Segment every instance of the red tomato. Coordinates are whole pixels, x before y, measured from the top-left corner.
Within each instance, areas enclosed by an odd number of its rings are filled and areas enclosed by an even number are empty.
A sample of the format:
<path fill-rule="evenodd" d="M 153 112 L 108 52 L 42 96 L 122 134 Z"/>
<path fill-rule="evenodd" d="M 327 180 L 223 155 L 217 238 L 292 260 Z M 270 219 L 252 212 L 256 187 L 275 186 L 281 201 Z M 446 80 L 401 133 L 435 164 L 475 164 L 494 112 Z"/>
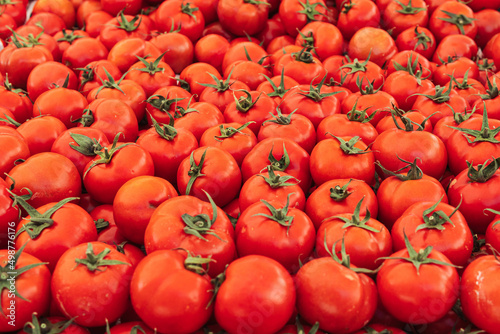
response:
<path fill-rule="evenodd" d="M 423 27 L 415 26 L 407 29 L 400 33 L 396 39 L 396 44 L 399 51 L 408 50 L 412 50 L 420 54 L 427 59 L 431 59 L 435 51 L 437 44 L 434 36 L 431 31 Z"/>
<path fill-rule="evenodd" d="M 252 36 L 262 31 L 268 18 L 269 12 L 269 5 L 268 1 L 229 0 L 219 0 L 217 6 L 217 16 L 223 28 L 236 36 Z"/>
<path fill-rule="evenodd" d="M 221 80 L 221 75 L 217 69 L 211 65 L 206 63 L 198 62 L 189 65 L 183 69 L 179 76 L 181 86 L 187 90 L 192 94 L 198 97 L 205 88 L 206 88 L 205 84 L 211 83 L 214 79 L 214 77 Z M 175 83 L 171 84 L 174 85 Z"/>
<path fill-rule="evenodd" d="M 366 0 L 354 1 L 356 2 L 348 1 L 341 1 L 341 6 L 337 8 L 340 10 L 337 26 L 346 40 L 350 40 L 357 31 L 364 27 L 378 27 L 380 23 L 381 15 L 380 11 L 376 4 L 372 1 Z"/>
<path fill-rule="evenodd" d="M 333 55 L 339 55 L 342 53 L 344 40 L 340 30 L 333 23 L 315 21 L 309 23 L 303 27 L 297 36 L 294 44 L 305 47 L 309 47 L 318 58 L 322 61 Z"/>
<path fill-rule="evenodd" d="M 73 69 L 82 68 L 91 62 L 106 59 L 108 56 L 108 51 L 106 48 L 97 38 L 82 38 L 75 41 L 65 50 L 62 56 L 62 63 L 69 67 Z"/>
<path fill-rule="evenodd" d="M 27 80 L 27 90 L 30 97 L 34 102 L 42 93 L 54 88 L 63 86 L 67 80 L 66 87 L 75 90 L 77 89 L 77 78 L 74 72 L 66 66 L 58 62 L 53 61 L 49 61 L 38 65 L 32 70 Z"/>
<path fill-rule="evenodd" d="M 407 1 L 395 2 L 390 2 L 389 4 L 383 12 L 382 19 L 386 30 L 390 30 L 392 32 L 392 36 L 397 37 L 402 32 L 408 28 L 416 26 L 420 26 L 424 27 L 427 26 L 429 15 L 427 11 L 427 6 L 425 0 L 405 0 Z"/>
<path fill-rule="evenodd" d="M 129 38 L 134 38 L 147 39 L 149 33 L 149 29 L 144 21 L 142 21 L 139 16 L 124 15 L 122 11 L 117 17 L 112 19 L 105 23 L 102 29 L 100 30 L 99 39 L 109 51 L 120 41 Z"/>
<path fill-rule="evenodd" d="M 438 41 L 442 40 L 446 36 L 453 34 L 459 34 L 466 35 L 474 39 L 477 33 L 477 27 L 474 18 L 474 14 L 471 8 L 464 4 L 457 1 L 447 1 L 440 5 L 433 11 L 429 20 L 429 28 L 435 36 Z"/>
<path fill-rule="evenodd" d="M 226 38 L 220 35 L 214 34 L 208 34 L 199 39 L 194 46 L 194 55 L 196 60 L 200 62 L 205 62 L 215 67 L 219 72 L 222 71 L 222 60 L 224 55 L 229 48 L 229 43 Z"/>
<path fill-rule="evenodd" d="M 349 41 L 348 53 L 351 58 L 365 59 L 369 59 L 374 63 L 383 68 L 384 64 L 398 52 L 394 39 L 384 30 L 378 28 L 368 27 L 364 27 L 357 31 Z"/>
<path fill-rule="evenodd" d="M 12 131 L 12 133 L 5 133 L 4 131 L 6 127 L 1 125 L 0 134 L 0 153 L 2 157 L 0 164 L 0 173 L 3 175 L 8 172 L 15 167 L 15 162 L 19 159 L 27 160 L 30 156 L 30 151 L 28 146 L 26 142 L 22 136 L 15 130 L 9 127 Z"/>
<path fill-rule="evenodd" d="M 279 11 L 279 15 L 287 33 L 293 37 L 297 36 L 298 32 L 308 23 L 312 21 L 328 21 L 327 12 L 327 8 L 323 0 L 309 0 L 305 2 L 297 0 L 284 0 L 280 2 Z"/>
<path fill-rule="evenodd" d="M 203 134 L 208 128 L 224 123 L 224 116 L 219 109 L 214 104 L 207 102 L 195 102 L 191 104 L 190 100 L 185 108 L 178 106 L 174 116 L 175 120 L 174 124 L 176 128 L 183 129 L 191 132 L 195 136 L 198 141 L 200 141 Z"/>
<path fill-rule="evenodd" d="M 100 0 L 102 9 L 114 16 L 118 15 L 123 9 L 123 14 L 131 15 L 135 15 L 140 11 L 142 4 L 142 0 Z"/>
<path fill-rule="evenodd" d="M 166 52 L 162 60 L 171 67 L 175 73 L 180 73 L 187 66 L 193 62 L 194 52 L 193 42 L 186 36 L 177 32 L 170 32 L 157 35 L 149 41 L 163 53 Z"/>
<path fill-rule="evenodd" d="M 205 25 L 205 21 L 202 12 L 194 4 L 180 0 L 171 0 L 162 3 L 155 12 L 155 18 L 157 30 L 165 32 L 170 31 L 174 27 L 181 30 L 179 32 L 189 38 L 193 43 L 201 37 Z"/>

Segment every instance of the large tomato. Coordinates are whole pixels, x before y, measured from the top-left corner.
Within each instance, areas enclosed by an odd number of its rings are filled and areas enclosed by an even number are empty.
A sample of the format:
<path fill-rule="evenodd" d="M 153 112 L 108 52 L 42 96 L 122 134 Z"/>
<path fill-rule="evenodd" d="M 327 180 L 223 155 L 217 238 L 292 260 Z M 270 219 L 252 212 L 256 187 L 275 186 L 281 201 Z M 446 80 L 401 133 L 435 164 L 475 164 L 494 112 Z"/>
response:
<path fill-rule="evenodd" d="M 217 6 L 217 14 L 219 21 L 224 29 L 237 36 L 243 36 L 254 35 L 262 31 L 268 18 L 269 10 L 269 5 L 268 1 L 247 0 L 219 0 Z"/>

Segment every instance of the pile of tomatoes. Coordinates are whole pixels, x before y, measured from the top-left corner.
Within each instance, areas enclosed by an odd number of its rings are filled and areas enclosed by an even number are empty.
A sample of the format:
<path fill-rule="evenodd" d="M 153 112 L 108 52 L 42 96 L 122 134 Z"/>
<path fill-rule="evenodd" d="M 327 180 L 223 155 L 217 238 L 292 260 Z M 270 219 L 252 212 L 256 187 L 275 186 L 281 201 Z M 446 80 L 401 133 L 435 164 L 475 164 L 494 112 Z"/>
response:
<path fill-rule="evenodd" d="M 500 0 L 389 0 L 37 0 L 0 0 L 0 243 L 0 333 L 136 333 L 306 333 L 500 333 L 500 134 Z"/>

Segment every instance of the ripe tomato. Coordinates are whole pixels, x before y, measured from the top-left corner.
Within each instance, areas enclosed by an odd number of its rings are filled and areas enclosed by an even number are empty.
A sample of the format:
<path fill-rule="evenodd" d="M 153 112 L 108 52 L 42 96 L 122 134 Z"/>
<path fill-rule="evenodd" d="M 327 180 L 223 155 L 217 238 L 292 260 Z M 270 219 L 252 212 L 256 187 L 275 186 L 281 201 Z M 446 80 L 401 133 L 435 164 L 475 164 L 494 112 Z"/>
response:
<path fill-rule="evenodd" d="M 304 26 L 300 31 L 296 38 L 295 43 L 297 45 L 310 48 L 317 57 L 322 61 L 333 55 L 339 55 L 342 53 L 344 40 L 340 30 L 334 25 L 327 22 L 313 21 Z"/>
<path fill-rule="evenodd" d="M 142 21 L 139 16 L 124 15 L 122 11 L 117 17 L 112 19 L 105 23 L 102 29 L 100 30 L 99 39 L 109 51 L 120 41 L 129 38 L 134 38 L 147 39 L 149 33 L 149 29 L 144 21 Z"/>
<path fill-rule="evenodd" d="M 298 32 L 308 23 L 312 21 L 328 21 L 326 3 L 322 0 L 308 0 L 304 2 L 297 0 L 284 0 L 280 2 L 279 11 L 279 15 L 287 33 L 293 37 L 297 36 Z"/>
<path fill-rule="evenodd" d="M 229 43 L 226 38 L 220 35 L 216 34 L 209 34 L 202 37 L 198 40 L 194 46 L 194 56 L 197 61 L 207 63 L 211 65 L 219 71 L 222 71 L 222 60 L 224 55 L 229 48 Z"/>
<path fill-rule="evenodd" d="M 219 0 L 217 6 L 217 16 L 222 27 L 229 32 L 237 36 L 252 36 L 262 31 L 268 18 L 269 12 L 269 5 L 268 1 L 229 0 Z"/>
<path fill-rule="evenodd" d="M 12 130 L 12 133 L 8 133 L 4 130 L 8 127 L 1 126 L 0 133 L 0 153 L 2 157 L 0 164 L 0 172 L 3 175 L 8 172 L 14 167 L 17 160 L 21 159 L 25 160 L 30 157 L 30 153 L 29 148 L 26 142 L 22 136 L 15 130 L 9 127 L 8 129 Z"/>
<path fill-rule="evenodd" d="M 446 1 L 437 7 L 432 13 L 429 20 L 429 28 L 439 42 L 441 40 L 446 36 L 453 34 L 459 34 L 466 35 L 474 39 L 477 33 L 477 27 L 474 18 L 474 13 L 471 8 L 464 4 L 457 1 Z"/>
<path fill-rule="evenodd" d="M 194 4 L 180 0 L 171 0 L 162 3 L 155 12 L 155 18 L 157 30 L 165 32 L 170 31 L 174 27 L 181 30 L 179 32 L 189 38 L 193 44 L 195 42 L 202 36 L 203 29 L 205 25 L 205 21 L 202 12 Z"/>
<path fill-rule="evenodd" d="M 414 26 L 407 29 L 400 33 L 396 39 L 396 45 L 399 51 L 408 50 L 412 50 L 420 54 L 427 59 L 431 59 L 435 51 L 437 44 L 434 36 L 431 31 L 424 27 Z"/>
<path fill-rule="evenodd" d="M 390 30 L 392 32 L 392 36 L 396 37 L 403 31 L 410 27 L 419 26 L 425 27 L 427 24 L 429 16 L 426 4 L 424 0 L 408 0 L 400 2 L 390 2 L 389 4 L 383 12 L 382 19 L 386 30 Z"/>
<path fill-rule="evenodd" d="M 380 23 L 381 15 L 380 11 L 376 4 L 372 1 L 366 0 L 361 0 L 359 1 L 341 1 L 341 6 L 338 8 L 340 11 L 337 25 L 346 40 L 350 40 L 357 31 L 364 27 L 378 27 Z"/>
<path fill-rule="evenodd" d="M 49 61 L 38 65 L 32 70 L 27 80 L 27 93 L 34 102 L 42 93 L 54 88 L 63 86 L 67 80 L 66 87 L 75 90 L 77 89 L 77 78 L 74 72 L 66 66 L 58 62 L 53 61 Z"/>
<path fill-rule="evenodd" d="M 198 141 L 200 141 L 203 134 L 208 128 L 224 123 L 224 116 L 221 112 L 218 107 L 211 103 L 207 102 L 197 102 L 191 103 L 191 98 L 186 107 L 178 106 L 174 115 L 175 120 L 174 124 L 176 128 L 183 129 L 191 132 L 195 136 Z"/>
<path fill-rule="evenodd" d="M 374 63 L 384 68 L 384 64 L 398 52 L 394 39 L 384 30 L 378 28 L 368 27 L 364 27 L 357 31 L 349 41 L 348 53 L 351 58 L 365 59 L 369 59 Z"/>
<path fill-rule="evenodd" d="M 186 36 L 177 32 L 168 32 L 157 35 L 151 38 L 150 42 L 159 49 L 161 53 L 166 52 L 162 60 L 169 65 L 176 74 L 180 73 L 187 66 L 193 62 L 194 52 L 193 42 Z"/>
<path fill-rule="evenodd" d="M 89 37 L 90 38 L 82 38 L 75 41 L 66 49 L 62 55 L 62 63 L 69 67 L 73 69 L 82 68 L 91 62 L 100 60 L 107 59 L 108 55 L 108 50 L 98 39 Z"/>

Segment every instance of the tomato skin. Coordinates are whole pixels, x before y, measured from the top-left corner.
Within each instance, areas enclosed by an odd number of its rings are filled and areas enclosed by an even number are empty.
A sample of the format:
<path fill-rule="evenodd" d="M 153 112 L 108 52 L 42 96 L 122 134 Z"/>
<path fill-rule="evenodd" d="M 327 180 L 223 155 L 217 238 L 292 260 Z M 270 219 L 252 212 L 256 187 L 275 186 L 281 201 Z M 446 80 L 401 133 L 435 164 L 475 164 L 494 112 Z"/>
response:
<path fill-rule="evenodd" d="M 304 5 L 303 7 L 298 0 L 284 0 L 280 2 L 279 11 L 279 15 L 284 25 L 286 31 L 289 35 L 293 37 L 297 36 L 299 30 L 301 30 L 309 21 L 309 20 L 307 15 L 299 12 L 304 9 Z M 326 6 L 324 0 L 310 0 L 308 3 L 312 5 L 312 9 L 320 13 L 315 15 L 311 21 L 328 21 L 326 13 Z"/>
<path fill-rule="evenodd" d="M 309 323 L 320 322 L 320 329 L 328 332 L 341 333 L 350 333 L 360 329 L 369 322 L 375 311 L 377 303 L 377 293 L 375 284 L 372 279 L 364 274 L 358 274 L 338 263 L 330 257 L 325 257 L 312 260 L 304 265 L 298 272 L 295 278 L 297 293 L 297 309 L 300 315 Z M 343 305 L 352 305 L 347 310 Z M 333 279 L 338 284 L 331 284 Z"/>
<path fill-rule="evenodd" d="M 486 255 L 475 260 L 467 266 L 462 276 L 461 285 L 461 291 L 460 298 L 462 302 L 462 307 L 465 315 L 477 326 L 482 329 L 493 333 L 498 330 L 499 320 L 498 309 L 492 306 L 498 304 L 498 293 L 494 287 L 498 278 L 498 262 L 493 255 Z"/>
<path fill-rule="evenodd" d="M 337 25 L 346 40 L 350 40 L 357 31 L 364 27 L 378 27 L 380 23 L 381 13 L 374 1 L 362 0 L 354 3 L 350 2 L 342 1 L 341 5 L 339 8 L 340 11 Z"/>
<path fill-rule="evenodd" d="M 476 20 L 477 30 L 477 34 L 475 40 L 480 48 L 484 48 L 490 39 L 496 34 L 500 32 L 500 27 L 499 23 L 500 17 L 499 12 L 493 9 L 485 9 L 474 13 L 474 17 L 477 21 Z"/>
<path fill-rule="evenodd" d="M 44 152 L 49 152 L 53 143 L 58 136 L 67 129 L 63 122 L 57 118 L 52 116 L 41 116 L 43 117 L 33 118 L 25 122 L 18 127 L 17 130 L 24 138 L 30 150 L 31 155 Z"/>
<path fill-rule="evenodd" d="M 129 31 L 120 27 L 121 22 L 129 22 L 133 20 L 135 16 L 128 15 L 124 15 L 124 19 L 118 16 L 110 20 L 104 24 L 102 29 L 100 30 L 99 39 L 108 50 L 110 50 L 120 41 L 129 38 L 139 38 L 144 40 L 148 38 L 149 30 L 145 23 L 141 21 L 136 21 L 134 24 L 135 30 Z"/>
<path fill-rule="evenodd" d="M 194 44 L 202 35 L 203 29 L 205 25 L 205 21 L 202 13 L 198 10 L 194 10 L 195 5 L 191 3 L 185 3 L 181 0 L 171 0 L 162 3 L 155 12 L 155 17 L 156 26 L 159 31 L 168 32 L 173 25 L 176 29 L 180 25 L 180 33 L 188 37 Z M 183 6 L 187 6 L 191 12 L 182 10 Z"/>
<path fill-rule="evenodd" d="M 271 61 L 264 57 L 268 56 L 264 48 L 256 43 L 249 41 L 244 41 L 237 43 L 232 42 L 229 48 L 224 56 L 222 64 L 222 70 L 224 74 L 227 68 L 236 61 L 241 60 L 250 60 L 254 62 L 259 62 L 264 58 L 261 65 L 268 65 Z M 247 57 L 247 52 L 249 57 Z"/>
<path fill-rule="evenodd" d="M 161 34 L 152 38 L 150 42 L 158 48 L 161 53 L 166 52 L 163 58 L 164 62 L 168 64 L 172 68 L 175 73 L 180 73 L 186 67 L 193 62 L 194 52 L 193 44 L 188 37 L 180 33 L 171 32 Z"/>
<path fill-rule="evenodd" d="M 25 122 L 29 118 L 31 118 L 32 112 L 32 103 L 27 95 L 21 92 L 18 94 L 13 86 L 5 84 L 0 85 L 0 106 L 11 111 L 14 115 L 16 120 L 21 123 Z"/>
<path fill-rule="evenodd" d="M 36 100 L 33 106 L 33 117 L 41 115 L 50 115 L 55 117 L 61 121 L 67 129 L 77 126 L 76 120 L 82 115 L 83 111 L 88 105 L 87 99 L 82 94 L 75 90 L 61 87 L 57 88 L 54 88 L 42 93 Z"/>
<path fill-rule="evenodd" d="M 140 56 L 144 58 L 150 57 L 157 58 L 161 55 L 161 51 L 152 43 L 136 37 L 132 37 L 118 41 L 110 50 L 107 59 L 116 65 L 123 74 L 138 61 L 137 56 Z"/>
<path fill-rule="evenodd" d="M 424 0 L 417 1 L 413 0 L 411 4 L 411 8 L 419 8 L 423 10 L 412 13 L 412 14 L 404 12 L 402 5 L 395 2 L 390 2 L 389 4 L 383 12 L 382 19 L 386 30 L 392 30 L 392 36 L 397 37 L 401 32 L 410 27 L 417 26 L 426 27 L 428 22 L 429 16 L 427 10 L 427 6 Z M 409 0 L 400 2 L 406 6 L 409 5 Z"/>
<path fill-rule="evenodd" d="M 405 71 L 397 71 L 387 76 L 385 83 L 382 89 L 385 92 L 389 94 L 397 101 L 399 108 L 400 108 L 406 111 L 412 109 L 413 106 L 418 97 L 414 94 L 428 92 L 435 87 L 431 80 L 426 79 L 420 80 Z"/>
<path fill-rule="evenodd" d="M 455 268 L 450 266 L 431 264 L 422 264 L 418 273 L 413 263 L 399 259 L 389 259 L 384 261 L 381 269 L 377 275 L 377 286 L 380 298 L 383 304 L 394 317 L 402 321 L 415 324 L 425 324 L 434 322 L 440 319 L 452 308 L 459 294 L 459 277 Z M 428 258 L 450 263 L 447 257 L 437 250 L 432 250 Z M 404 249 L 394 253 L 390 257 L 409 257 L 408 251 Z"/>
<path fill-rule="evenodd" d="M 437 44 L 435 37 L 431 31 L 424 27 L 415 26 L 407 29 L 400 33 L 396 39 L 396 45 L 399 51 L 408 50 L 412 50 L 422 55 L 427 59 L 431 59 L 435 51 Z M 415 32 L 422 34 L 423 40 L 420 40 Z"/>
<path fill-rule="evenodd" d="M 378 135 L 378 132 L 371 123 L 363 123 L 349 120 L 346 114 L 335 114 L 325 118 L 318 126 L 317 131 L 317 142 L 319 142 L 330 137 L 327 133 L 328 132 L 339 137 L 349 136 L 350 137 L 359 136 L 364 143 L 368 145 L 372 144 L 375 139 Z"/>
<path fill-rule="evenodd" d="M 40 235 L 32 240 L 26 231 L 20 231 L 23 226 L 29 222 L 30 216 L 20 221 L 17 227 L 16 233 L 19 233 L 16 239 L 16 249 L 19 249 L 26 244 L 24 251 L 36 257 L 42 261 L 47 262 L 47 266 L 52 273 L 58 261 L 65 251 L 80 244 L 97 240 L 97 231 L 91 216 L 83 209 L 77 205 L 72 203 L 66 203 L 51 216 L 54 222 L 49 228 L 44 229 Z M 57 204 L 53 202 L 36 208 L 37 211 L 43 214 Z M 74 229 L 71 222 L 78 221 L 78 229 Z"/>
<path fill-rule="evenodd" d="M 79 197 L 81 193 L 81 181 L 78 171 L 72 162 L 67 158 L 59 154 L 50 152 L 44 152 L 31 156 L 22 163 L 17 165 L 9 171 L 9 175 L 16 180 L 13 192 L 20 196 L 28 193 L 24 188 L 30 189 L 33 193 L 32 198 L 26 202 L 36 208 L 51 202 L 57 202 L 69 197 Z M 9 178 L 6 181 L 9 187 L 13 182 Z"/>
<path fill-rule="evenodd" d="M 121 234 L 134 243 L 140 245 L 144 243 L 144 233 L 154 210 L 162 203 L 170 198 L 177 196 L 177 192 L 173 186 L 167 181 L 158 177 L 150 176 L 139 176 L 128 181 L 120 187 L 113 201 L 113 216 Z"/>
<path fill-rule="evenodd" d="M 0 330 L 3 332 L 10 332 L 22 329 L 26 322 L 31 321 L 33 313 L 45 314 L 49 311 L 50 299 L 50 287 L 51 275 L 46 265 L 40 265 L 23 273 L 15 278 L 16 292 L 20 294 L 26 301 L 9 293 L 9 289 L 3 289 L 1 296 L 2 315 L 0 318 Z M 22 252 L 14 268 L 18 269 L 29 265 L 41 263 L 39 259 L 29 254 Z M 7 267 L 12 264 L 11 254 L 9 255 L 7 248 L 0 250 L 0 266 Z M 15 316 L 14 327 L 10 319 L 4 315 L 12 315 L 10 308 L 12 309 L 12 305 L 15 305 Z"/>
<path fill-rule="evenodd" d="M 216 204 L 221 207 L 227 204 L 232 200 L 236 198 L 241 186 L 241 172 L 235 159 L 228 152 L 216 147 L 201 147 L 193 151 L 195 163 L 199 164 L 203 153 L 206 152 L 205 160 L 201 172 L 204 176 L 198 177 L 193 183 L 190 194 L 204 200 L 208 200 L 204 190 L 211 196 Z M 177 183 L 180 194 L 186 194 L 187 185 L 191 177 L 188 174 L 191 167 L 189 158 L 185 158 L 180 165 L 177 174 Z"/>
<path fill-rule="evenodd" d="M 473 247 L 473 238 L 464 216 L 458 210 L 450 219 L 454 225 L 446 223 L 442 226 L 445 230 L 439 230 L 431 228 L 425 228 L 416 232 L 418 226 L 425 223 L 422 217 L 424 211 L 436 204 L 432 202 L 420 202 L 410 206 L 394 224 L 392 228 L 393 247 L 396 252 L 405 248 L 404 233 L 415 248 L 424 248 L 429 245 L 441 252 L 455 265 L 460 266 L 465 266 L 472 253 Z M 448 204 L 440 203 L 432 212 L 442 211 L 448 216 L 452 213 L 455 208 Z"/>
<path fill-rule="evenodd" d="M 64 253 L 58 262 L 52 277 L 52 295 L 59 309 L 69 318 L 77 317 L 74 323 L 89 327 L 104 326 L 107 320 L 112 322 L 119 318 L 125 311 L 128 304 L 130 284 L 133 269 L 128 258 L 109 245 L 97 241 L 91 243 L 95 255 L 107 249 L 111 250 L 105 259 L 121 261 L 125 263 L 105 267 L 104 274 L 100 271 L 91 271 L 83 265 L 75 266 L 75 259 L 81 259 L 86 258 L 85 252 L 89 244 L 84 243 L 70 249 Z"/>
<path fill-rule="evenodd" d="M 351 58 L 365 59 L 369 59 L 374 63 L 381 67 L 398 52 L 394 39 L 384 30 L 378 28 L 368 27 L 364 27 L 357 31 L 349 41 L 348 53 Z"/>
<path fill-rule="evenodd" d="M 84 69 L 78 73 L 79 85 L 79 91 L 86 97 L 93 88 L 98 87 L 102 85 L 101 79 L 107 78 L 106 72 L 103 70 L 105 69 L 115 81 L 118 81 L 122 75 L 121 71 L 118 68 L 115 64 L 105 59 L 102 60 L 94 61 L 87 64 Z"/>
<path fill-rule="evenodd" d="M 233 34 L 237 36 L 255 35 L 263 30 L 269 14 L 269 7 L 268 3 L 261 3 L 256 5 L 242 0 L 219 0 L 217 6 L 217 16 L 223 28 Z"/>
<path fill-rule="evenodd" d="M 42 0 L 37 2 L 33 8 L 32 15 L 33 18 L 33 14 L 44 13 L 49 13 L 53 14 L 62 19 L 67 29 L 68 28 L 72 28 L 75 23 L 75 9 L 70 1 L 66 0 Z"/>
<path fill-rule="evenodd" d="M 199 62 L 188 65 L 179 75 L 179 79 L 186 81 L 188 88 L 187 90 L 193 95 L 198 97 L 205 88 L 207 88 L 201 84 L 208 84 L 214 81 L 211 75 L 213 75 L 219 79 L 221 79 L 221 75 L 217 69 L 211 65 L 206 63 Z M 173 82 L 172 85 L 176 85 L 176 81 L 172 78 Z M 173 74 L 172 77 L 176 77 Z"/>
<path fill-rule="evenodd" d="M 94 61 L 106 59 L 108 56 L 108 51 L 106 48 L 97 38 L 82 38 L 75 41 L 64 52 L 62 56 L 62 63 L 69 67 L 73 69 L 82 68 L 91 62 Z"/>
<path fill-rule="evenodd" d="M 27 80 L 27 90 L 30 97 L 34 102 L 42 93 L 61 85 L 62 87 L 67 77 L 68 81 L 68 88 L 77 90 L 77 78 L 74 72 L 66 66 L 58 62 L 52 61 L 47 61 L 49 62 L 42 63 L 36 66 L 31 72 Z"/>
<path fill-rule="evenodd" d="M 344 40 L 340 30 L 334 25 L 327 22 L 313 21 L 304 26 L 301 30 L 299 35 L 297 35 L 295 42 L 296 45 L 304 46 L 307 45 L 303 37 L 312 35 L 314 42 L 314 46 L 313 53 L 322 61 L 333 55 L 339 55 L 342 53 Z"/>
<path fill-rule="evenodd" d="M 105 228 L 98 233 L 98 241 L 111 245 L 120 244 L 128 240 L 123 236 L 116 225 L 114 218 L 113 212 L 113 208 L 111 204 L 102 204 L 95 207 L 90 213 L 94 221 L 101 219 L 109 223 L 109 226 Z"/>
<path fill-rule="evenodd" d="M 292 278 L 285 268 L 276 261 L 260 255 L 248 255 L 232 262 L 228 267 L 225 274 L 226 278 L 220 287 L 215 303 L 214 312 L 216 320 L 224 330 L 235 333 L 244 331 L 249 332 L 253 331 L 264 334 L 275 333 L 285 325 L 292 315 L 296 299 L 296 295 Z M 259 322 L 252 321 L 257 318 Z M 238 302 L 244 300 L 244 303 Z"/>
<path fill-rule="evenodd" d="M 189 106 L 199 112 L 192 112 L 188 113 L 183 116 L 176 118 L 174 125 L 176 128 L 188 130 L 195 136 L 198 141 L 200 141 L 203 134 L 208 128 L 224 123 L 224 116 L 219 109 L 214 104 L 207 102 L 194 102 Z"/>
<path fill-rule="evenodd" d="M 486 244 L 488 244 L 496 250 L 498 251 L 500 248 L 500 230 L 498 224 L 497 224 L 500 219 L 500 218 L 497 214 L 488 226 L 485 233 L 485 238 Z"/>
<path fill-rule="evenodd" d="M 194 46 L 194 55 L 196 60 L 200 62 L 205 62 L 215 67 L 219 72 L 222 71 L 222 60 L 224 55 L 229 48 L 229 43 L 225 37 L 215 34 L 209 34 L 202 37 L 198 40 Z"/>
<path fill-rule="evenodd" d="M 42 46 L 34 46 L 30 48 L 16 48 L 11 46 L 12 50 L 5 63 L 2 71 L 7 75 L 12 85 L 19 88 L 26 89 L 27 87 L 27 82 L 29 75 L 34 68 L 38 65 L 48 61 L 53 61 L 54 59 L 52 55 L 48 49 Z M 9 47 L 8 47 L 1 51 L 4 52 L 8 52 Z"/>
<path fill-rule="evenodd" d="M 2 157 L 0 164 L 0 173 L 3 175 L 8 172 L 15 167 L 15 162 L 19 159 L 26 159 L 30 157 L 30 153 L 29 148 L 26 142 L 23 137 L 19 137 L 8 133 L 0 133 L 0 153 Z"/>
<path fill-rule="evenodd" d="M 129 15 L 133 15 L 138 14 L 142 6 L 142 0 L 100 0 L 101 6 L 103 10 L 114 16 L 118 15 L 121 10 L 124 10 L 124 14 Z"/>
<path fill-rule="evenodd" d="M 191 333 L 202 327 L 208 321 L 214 306 L 207 307 L 213 294 L 209 275 L 201 275 L 187 270 L 184 266 L 186 255 L 174 250 L 161 250 L 148 255 L 138 266 L 132 278 L 131 287 L 131 299 L 135 310 L 144 322 L 156 331 L 163 333 Z M 173 294 L 179 295 L 175 300 L 167 298 Z M 160 284 L 166 280 L 170 284 Z M 158 271 L 160 267 L 165 269 Z"/>
<path fill-rule="evenodd" d="M 468 18 L 474 19 L 474 13 L 471 8 L 464 4 L 457 1 L 447 1 L 436 8 L 432 13 L 429 20 L 429 28 L 433 33 L 438 41 L 442 40 L 445 36 L 453 34 L 461 34 L 461 32 L 455 24 L 444 21 L 440 18 L 449 18 L 449 16 L 442 11 L 450 12 L 454 14 L 461 14 Z M 464 24 L 463 27 L 464 34 L 474 39 L 477 33 L 477 26 L 474 20 L 468 24 Z"/>

